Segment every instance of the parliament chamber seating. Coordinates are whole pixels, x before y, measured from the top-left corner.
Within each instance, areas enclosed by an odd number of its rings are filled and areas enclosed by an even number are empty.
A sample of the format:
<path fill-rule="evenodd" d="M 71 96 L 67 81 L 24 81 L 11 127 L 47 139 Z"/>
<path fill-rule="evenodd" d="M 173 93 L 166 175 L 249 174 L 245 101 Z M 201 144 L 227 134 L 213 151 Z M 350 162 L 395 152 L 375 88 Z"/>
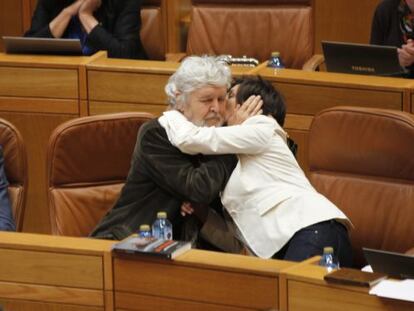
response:
<path fill-rule="evenodd" d="M 26 151 L 21 134 L 13 125 L 4 119 L 0 119 L 0 144 L 3 149 L 5 171 L 9 184 L 8 189 L 17 231 L 21 231 L 23 226 L 23 222 L 27 188 L 27 158 Z"/>
<path fill-rule="evenodd" d="M 309 153 L 310 179 L 315 188 L 338 206 L 352 221 L 354 228 L 350 233 L 354 254 L 354 264 L 359 267 L 365 264 L 361 248 L 366 247 L 404 253 L 414 245 L 414 115 L 398 111 L 370 108 L 346 107 L 336 107 L 321 111 L 314 118 L 309 131 Z"/>
<path fill-rule="evenodd" d="M 114 204 L 126 179 L 129 168 L 138 130 L 143 123 L 153 118 L 152 114 L 136 112 L 128 112 L 79 118 L 66 122 L 55 129 L 50 138 L 47 154 L 47 171 L 48 203 L 50 212 L 51 230 L 53 235 L 76 236 L 87 236 L 103 216 Z"/>
<path fill-rule="evenodd" d="M 192 0 L 191 20 L 189 25 L 186 54 L 191 55 L 214 54 L 212 55 L 229 54 L 236 58 L 244 56 L 256 58 L 261 62 L 267 61 L 273 51 L 279 51 L 286 67 L 300 69 L 312 57 L 314 36 L 313 31 L 313 14 L 310 0 L 234 0 Z"/>
<path fill-rule="evenodd" d="M 165 60 L 166 46 L 166 29 L 167 25 L 166 18 L 166 0 L 144 0 L 141 10 L 141 29 L 140 34 L 142 42 L 149 59 L 152 60 Z"/>

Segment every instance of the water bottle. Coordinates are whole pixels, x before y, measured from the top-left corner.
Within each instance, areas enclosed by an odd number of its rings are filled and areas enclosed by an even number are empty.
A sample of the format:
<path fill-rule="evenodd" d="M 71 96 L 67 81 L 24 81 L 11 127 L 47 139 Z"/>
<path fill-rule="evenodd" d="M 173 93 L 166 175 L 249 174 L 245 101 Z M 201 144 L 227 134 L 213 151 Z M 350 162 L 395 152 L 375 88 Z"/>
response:
<path fill-rule="evenodd" d="M 151 238 L 152 236 L 151 229 L 149 225 L 147 224 L 142 224 L 144 225 L 140 225 L 139 230 L 139 236 L 142 238 Z"/>
<path fill-rule="evenodd" d="M 285 68 L 285 66 L 280 56 L 280 53 L 278 52 L 272 52 L 271 56 L 268 62 L 267 67 L 273 68 L 276 69 L 281 69 Z"/>
<path fill-rule="evenodd" d="M 323 252 L 323 254 L 318 265 L 326 267 L 327 271 L 330 272 L 335 269 L 338 269 L 339 267 L 339 262 L 337 262 L 334 258 L 334 252 L 332 247 L 324 247 Z"/>
<path fill-rule="evenodd" d="M 167 219 L 167 213 L 165 212 L 158 212 L 157 214 L 157 218 L 153 224 L 152 227 L 152 236 L 155 238 L 159 239 L 159 238 L 167 240 L 172 240 L 173 237 L 172 226 L 171 222 Z"/>

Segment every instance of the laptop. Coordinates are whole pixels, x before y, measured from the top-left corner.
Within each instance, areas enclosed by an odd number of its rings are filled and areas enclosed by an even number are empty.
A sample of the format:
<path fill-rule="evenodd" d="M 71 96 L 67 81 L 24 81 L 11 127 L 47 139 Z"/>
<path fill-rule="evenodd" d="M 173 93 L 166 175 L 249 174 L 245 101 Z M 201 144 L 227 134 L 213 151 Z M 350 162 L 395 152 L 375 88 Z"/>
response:
<path fill-rule="evenodd" d="M 329 72 L 348 73 L 368 75 L 388 76 L 395 77 L 404 77 L 408 76 L 408 72 L 399 65 L 397 47 L 348 43 L 338 42 L 322 41 L 322 47 L 327 70 Z"/>
<path fill-rule="evenodd" d="M 363 252 L 366 260 L 371 267 L 374 272 L 384 273 L 390 276 L 401 278 L 414 278 L 414 256 L 405 255 L 400 253 L 391 252 L 367 248 L 363 248 Z"/>
<path fill-rule="evenodd" d="M 22 37 L 2 36 L 6 53 L 13 54 L 42 54 L 75 55 L 82 55 L 82 51 L 81 44 L 79 39 L 67 39 L 45 38 Z"/>

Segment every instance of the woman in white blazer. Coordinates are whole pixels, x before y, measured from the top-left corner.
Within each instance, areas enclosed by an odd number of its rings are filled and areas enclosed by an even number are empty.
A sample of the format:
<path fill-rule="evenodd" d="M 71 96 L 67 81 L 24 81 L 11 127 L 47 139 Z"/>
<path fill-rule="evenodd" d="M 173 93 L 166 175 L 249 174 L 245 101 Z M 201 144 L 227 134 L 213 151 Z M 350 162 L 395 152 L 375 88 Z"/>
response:
<path fill-rule="evenodd" d="M 285 105 L 283 97 L 268 81 L 256 77 L 238 80 L 229 93 L 227 106 L 230 111 L 229 126 L 217 128 L 213 127 L 197 127 L 177 111 L 167 111 L 158 119 L 166 131 L 171 142 L 184 153 L 193 154 L 237 154 L 239 160 L 221 196 L 227 217 L 232 220 L 227 224 L 233 226 L 236 238 L 243 243 L 251 253 L 263 258 L 274 258 L 298 261 L 321 254 L 324 246 L 332 246 L 342 266 L 352 266 L 351 249 L 347 231 L 351 226 L 350 221 L 336 206 L 314 189 L 299 166 L 287 143 L 287 134 L 282 128 L 285 117 Z M 243 119 L 240 112 L 250 109 L 239 109 L 236 103 L 250 103 L 259 101 L 251 95 L 259 95 L 263 102 L 262 114 Z"/>

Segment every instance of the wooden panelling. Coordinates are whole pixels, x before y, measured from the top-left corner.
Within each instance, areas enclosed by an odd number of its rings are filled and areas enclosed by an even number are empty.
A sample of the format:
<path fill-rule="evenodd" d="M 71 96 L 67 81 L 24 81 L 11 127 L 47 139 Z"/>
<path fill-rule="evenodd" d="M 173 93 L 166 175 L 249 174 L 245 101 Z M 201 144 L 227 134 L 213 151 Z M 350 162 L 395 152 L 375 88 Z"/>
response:
<path fill-rule="evenodd" d="M 22 0 L 0 0 L 0 38 L 5 35 L 21 35 L 23 32 L 23 11 Z M 0 51 L 4 51 L 4 45 L 2 39 L 0 39 Z"/>
<path fill-rule="evenodd" d="M 139 103 L 140 104 L 132 103 L 121 103 L 113 102 L 93 101 L 89 101 L 89 114 L 92 115 L 105 114 L 109 113 L 124 112 L 132 111 L 143 112 L 148 112 L 156 116 L 161 115 L 163 111 L 167 108 L 167 104 L 155 104 L 151 105 Z"/>
<path fill-rule="evenodd" d="M 414 304 L 394 300 L 382 299 L 376 296 L 371 296 L 366 293 L 355 292 L 351 290 L 339 289 L 327 286 L 323 286 L 296 281 L 288 281 L 288 301 L 289 311 L 300 311 L 304 310 L 311 311 L 332 311 L 330 310 L 343 311 L 355 310 L 362 311 L 376 311 L 385 310 L 390 311 L 394 310 L 403 311 L 413 310 Z"/>
<path fill-rule="evenodd" d="M 169 76 L 158 74 L 124 73 L 112 72 L 90 71 L 88 72 L 89 90 L 89 99 L 93 101 L 102 101 L 125 102 L 151 104 L 164 104 L 166 101 L 166 94 L 162 91 L 167 81 Z"/>
<path fill-rule="evenodd" d="M 4 299 L 0 298 L 0 304 L 5 311 L 65 311 L 104 311 L 104 307 L 93 307 L 74 305 L 59 303 L 49 303 L 41 302 L 16 300 L 12 300 Z"/>
<path fill-rule="evenodd" d="M 26 113 L 30 112 L 37 113 L 51 113 L 72 114 L 79 115 L 79 108 L 78 101 L 74 99 L 70 100 L 50 99 L 29 98 L 13 97 L 0 97 L 0 111 L 15 112 L 21 112 Z"/>
<path fill-rule="evenodd" d="M 18 283 L 0 282 L 0 297 L 8 299 L 18 299 L 34 301 L 67 304 L 97 306 L 104 306 L 102 291 L 55 286 L 46 286 L 27 284 Z M 48 273 L 46 270 L 41 273 Z"/>
<path fill-rule="evenodd" d="M 0 280 L 3 281 L 47 285 L 52 285 L 72 287 L 79 287 L 93 289 L 103 289 L 103 269 L 102 258 L 93 256 L 41 252 L 0 249 Z"/>
<path fill-rule="evenodd" d="M 288 112 L 291 114 L 298 114 L 313 115 L 324 109 L 340 105 L 381 108 L 399 110 L 403 110 L 403 96 L 402 92 L 389 92 L 378 90 L 366 90 L 346 88 L 326 86 L 316 86 L 281 82 L 275 84 L 285 97 L 288 105 Z"/>
<path fill-rule="evenodd" d="M 160 296 L 168 298 L 194 301 L 212 304 L 261 309 L 278 306 L 278 282 L 277 277 L 265 276 L 260 276 L 252 274 L 223 271 L 211 268 L 181 266 L 170 262 L 165 263 L 159 262 L 125 260 L 114 257 L 114 283 L 115 295 L 121 292 L 126 292 L 152 296 Z M 254 287 L 254 296 L 251 294 Z"/>
<path fill-rule="evenodd" d="M 156 296 L 121 293 L 117 293 L 115 298 L 117 311 L 137 310 L 142 311 L 154 311 L 152 310 L 165 311 L 175 310 L 184 311 L 224 311 L 241 311 L 256 310 L 258 309 L 246 308 L 241 308 L 230 306 L 220 305 L 208 303 L 202 303 L 195 301 L 179 299 L 181 300 L 167 298 Z M 201 297 L 205 293 L 199 293 Z"/>
<path fill-rule="evenodd" d="M 28 97 L 60 98 L 65 99 L 74 99 L 78 98 L 78 74 L 77 70 L 63 69 L 35 68 L 5 67 L 0 67 L 0 94 L 3 96 Z"/>
<path fill-rule="evenodd" d="M 336 0 L 332 1 L 326 0 L 314 0 L 315 42 L 314 53 L 322 54 L 321 41 L 324 40 L 363 43 L 369 42 L 372 19 L 376 6 L 382 0 Z"/>

